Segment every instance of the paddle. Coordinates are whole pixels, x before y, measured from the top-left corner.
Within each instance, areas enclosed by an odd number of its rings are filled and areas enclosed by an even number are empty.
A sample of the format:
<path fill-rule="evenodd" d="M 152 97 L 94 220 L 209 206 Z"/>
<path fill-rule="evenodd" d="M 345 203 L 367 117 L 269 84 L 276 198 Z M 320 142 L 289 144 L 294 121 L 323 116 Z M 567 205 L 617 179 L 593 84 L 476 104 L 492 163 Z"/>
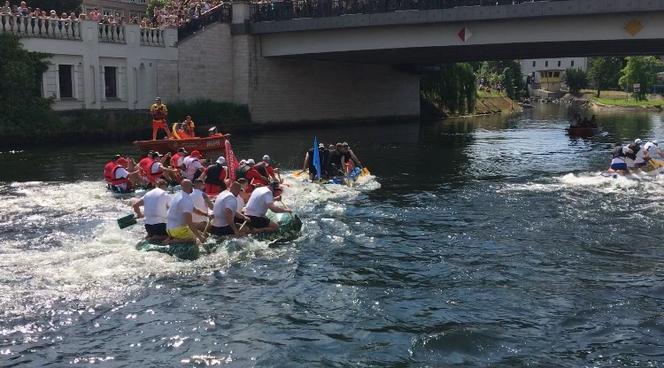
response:
<path fill-rule="evenodd" d="M 298 178 L 302 176 L 307 170 L 302 170 L 298 172 L 293 174 L 293 176 Z"/>
<path fill-rule="evenodd" d="M 137 220 L 135 214 L 131 214 L 117 219 L 117 223 L 120 229 L 124 229 L 131 226 L 135 224 L 137 224 Z"/>

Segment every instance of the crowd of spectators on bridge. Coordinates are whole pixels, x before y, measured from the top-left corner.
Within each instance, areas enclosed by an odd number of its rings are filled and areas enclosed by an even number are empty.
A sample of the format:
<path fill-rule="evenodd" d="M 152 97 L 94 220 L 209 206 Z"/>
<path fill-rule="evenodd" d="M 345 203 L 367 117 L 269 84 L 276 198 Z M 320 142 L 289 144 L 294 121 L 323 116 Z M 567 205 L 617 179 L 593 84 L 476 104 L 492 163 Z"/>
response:
<path fill-rule="evenodd" d="M 91 20 L 99 22 L 101 24 L 136 24 L 144 28 L 162 28 L 170 26 L 176 27 L 180 27 L 207 14 L 207 13 L 224 4 L 222 0 L 174 0 L 169 2 L 164 7 L 154 7 L 151 17 L 145 16 L 139 18 L 135 16 L 127 18 L 118 14 L 102 14 L 98 8 L 94 8 L 87 12 L 81 12 L 77 13 L 73 12 L 61 12 L 60 14 L 55 10 L 49 10 L 30 7 L 26 1 L 22 1 L 17 5 L 12 6 L 9 1 L 5 1 L 4 5 L 0 9 L 0 15 L 7 15 L 48 20 L 57 20 L 61 22 L 71 22 L 83 20 Z"/>

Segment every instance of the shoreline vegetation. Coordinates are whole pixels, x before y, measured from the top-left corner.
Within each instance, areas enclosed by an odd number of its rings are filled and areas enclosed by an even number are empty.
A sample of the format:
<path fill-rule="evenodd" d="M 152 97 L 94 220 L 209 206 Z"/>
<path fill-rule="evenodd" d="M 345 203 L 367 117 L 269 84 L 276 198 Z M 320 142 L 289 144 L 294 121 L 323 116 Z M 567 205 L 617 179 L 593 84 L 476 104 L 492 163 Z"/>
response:
<path fill-rule="evenodd" d="M 658 95 L 648 94 L 644 100 L 636 100 L 631 93 L 620 91 L 600 91 L 600 97 L 597 97 L 597 92 L 593 90 L 582 90 L 579 95 L 573 97 L 576 100 L 588 104 L 593 109 L 600 110 L 605 109 L 641 111 L 645 110 L 658 112 L 663 110 L 664 106 L 664 97 Z"/>

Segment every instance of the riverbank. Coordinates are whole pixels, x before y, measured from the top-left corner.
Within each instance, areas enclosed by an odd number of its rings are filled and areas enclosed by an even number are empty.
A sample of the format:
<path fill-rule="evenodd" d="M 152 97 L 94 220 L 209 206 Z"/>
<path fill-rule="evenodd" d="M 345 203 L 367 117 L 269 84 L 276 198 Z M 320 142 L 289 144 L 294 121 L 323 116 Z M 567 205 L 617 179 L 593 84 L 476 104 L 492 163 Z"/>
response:
<path fill-rule="evenodd" d="M 598 98 L 595 91 L 587 90 L 583 90 L 580 96 L 573 96 L 572 98 L 577 101 L 588 104 L 591 109 L 599 112 L 607 110 L 640 111 L 644 111 L 661 112 L 664 106 L 664 98 L 660 95 L 648 95 L 646 100 L 638 101 L 631 97 L 631 94 L 620 91 L 601 91 L 600 96 Z"/>

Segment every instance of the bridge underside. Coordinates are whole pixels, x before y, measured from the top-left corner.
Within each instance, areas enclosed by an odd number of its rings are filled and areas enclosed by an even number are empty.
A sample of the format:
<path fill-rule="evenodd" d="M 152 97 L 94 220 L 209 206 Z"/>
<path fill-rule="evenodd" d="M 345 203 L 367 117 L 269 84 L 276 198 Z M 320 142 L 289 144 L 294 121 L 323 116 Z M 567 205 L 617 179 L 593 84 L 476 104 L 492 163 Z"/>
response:
<path fill-rule="evenodd" d="M 351 63 L 404 65 L 435 65 L 440 63 L 489 60 L 567 57 L 614 56 L 645 55 L 664 55 L 664 39 L 634 39 L 626 40 L 578 41 L 525 43 L 424 47 L 373 50 L 330 52 L 283 56 L 278 58 L 303 59 Z"/>

